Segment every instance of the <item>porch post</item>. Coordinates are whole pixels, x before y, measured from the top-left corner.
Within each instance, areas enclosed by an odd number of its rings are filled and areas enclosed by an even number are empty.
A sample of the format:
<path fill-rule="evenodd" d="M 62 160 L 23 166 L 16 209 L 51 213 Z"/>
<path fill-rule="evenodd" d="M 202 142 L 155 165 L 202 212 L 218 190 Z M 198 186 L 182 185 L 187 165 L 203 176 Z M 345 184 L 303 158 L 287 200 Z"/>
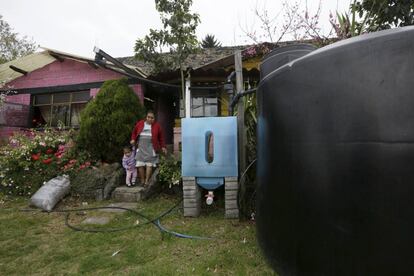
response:
<path fill-rule="evenodd" d="M 185 84 L 185 116 L 186 118 L 190 118 L 191 116 L 191 95 L 190 86 L 191 84 L 190 77 L 189 75 L 186 79 Z"/>

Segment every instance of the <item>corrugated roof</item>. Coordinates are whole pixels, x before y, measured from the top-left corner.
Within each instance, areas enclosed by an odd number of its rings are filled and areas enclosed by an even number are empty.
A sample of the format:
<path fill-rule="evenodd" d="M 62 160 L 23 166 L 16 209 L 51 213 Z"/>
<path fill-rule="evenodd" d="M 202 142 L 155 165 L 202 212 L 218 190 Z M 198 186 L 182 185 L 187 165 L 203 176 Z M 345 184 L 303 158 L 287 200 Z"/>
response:
<path fill-rule="evenodd" d="M 66 59 L 70 59 L 85 63 L 94 64 L 98 66 L 103 64 L 97 64 L 95 60 L 90 58 L 79 56 L 56 50 L 42 47 L 44 51 L 31 54 L 8 62 L 0 65 L 0 83 L 6 82 L 7 83 L 24 75 L 24 72 L 30 73 L 31 72 L 41 68 L 59 59 L 59 58 Z M 125 73 L 122 69 L 111 63 L 107 61 L 103 66 L 108 69 L 113 70 L 121 74 Z M 126 64 L 126 66 L 134 70 L 143 77 L 146 77 L 146 74 L 141 69 L 134 65 Z M 23 72 L 17 72 L 18 69 Z M 14 68 L 15 70 L 11 69 Z"/>
<path fill-rule="evenodd" d="M 211 48 L 204 48 L 198 49 L 196 53 L 190 54 L 184 63 L 184 67 L 187 68 L 197 69 L 205 65 L 224 58 L 233 54 L 235 50 L 243 50 L 250 46 L 245 45 L 243 46 L 238 46 Z M 153 68 L 150 62 L 146 62 L 141 60 L 136 59 L 133 55 L 129 57 L 124 57 L 116 58 L 120 61 L 125 64 L 136 66 L 142 69 L 147 75 L 151 75 Z M 177 69 L 176 68 L 172 68 L 171 72 Z M 165 55 L 169 55 L 169 53 L 165 53 Z"/>
<path fill-rule="evenodd" d="M 25 74 L 17 72 L 9 67 L 13 66 L 24 71 L 29 72 L 39 69 L 55 61 L 56 59 L 47 53 L 46 51 L 35 53 L 17 59 L 0 65 L 0 82 L 9 82 Z"/>

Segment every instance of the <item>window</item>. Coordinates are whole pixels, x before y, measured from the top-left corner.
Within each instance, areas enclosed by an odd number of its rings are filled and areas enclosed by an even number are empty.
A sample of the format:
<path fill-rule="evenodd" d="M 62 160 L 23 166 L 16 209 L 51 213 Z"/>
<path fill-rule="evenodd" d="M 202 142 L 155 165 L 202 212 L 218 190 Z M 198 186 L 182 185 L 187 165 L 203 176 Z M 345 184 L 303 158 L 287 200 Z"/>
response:
<path fill-rule="evenodd" d="M 196 92 L 197 93 L 193 93 L 191 103 L 191 116 L 194 117 L 206 117 L 217 116 L 219 115 L 218 110 L 219 112 L 218 99 L 216 93 Z"/>
<path fill-rule="evenodd" d="M 66 126 L 70 126 L 75 127 L 79 126 L 80 114 L 81 110 L 85 107 L 90 98 L 90 91 L 80 91 L 78 92 L 71 92 L 59 93 L 36 95 L 35 94 L 33 102 L 34 110 L 33 123 L 34 127 L 46 124 L 50 126 L 58 126 L 59 122 L 63 123 Z"/>

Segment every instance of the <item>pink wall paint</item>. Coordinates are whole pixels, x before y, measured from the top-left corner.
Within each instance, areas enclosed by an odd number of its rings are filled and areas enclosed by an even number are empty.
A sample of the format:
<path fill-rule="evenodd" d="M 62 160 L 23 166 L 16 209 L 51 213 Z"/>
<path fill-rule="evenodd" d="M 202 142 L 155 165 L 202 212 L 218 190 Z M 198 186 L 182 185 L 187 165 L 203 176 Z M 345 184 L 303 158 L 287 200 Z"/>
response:
<path fill-rule="evenodd" d="M 130 86 L 138 97 L 139 97 L 141 103 L 143 104 L 144 102 L 144 93 L 143 88 L 141 84 L 133 84 L 135 85 L 130 85 Z"/>
<path fill-rule="evenodd" d="M 6 101 L 8 102 L 21 104 L 30 105 L 30 94 L 21 94 L 17 95 L 10 95 L 6 97 Z"/>
<path fill-rule="evenodd" d="M 26 76 L 22 76 L 8 83 L 12 88 L 17 89 L 26 88 L 45 87 L 67 85 L 83 83 L 97 82 L 112 79 L 117 79 L 124 76 L 120 74 L 107 69 L 99 68 L 96 69 L 90 66 L 89 64 L 69 59 L 65 59 L 63 62 L 55 61 L 50 64 L 29 73 Z"/>
<path fill-rule="evenodd" d="M 13 89 L 36 88 L 70 85 L 84 83 L 99 82 L 114 79 L 118 79 L 125 76 L 107 69 L 99 68 L 94 68 L 86 63 L 68 59 L 65 59 L 63 62 L 57 61 L 52 62 L 52 63 L 18 78 L 7 84 Z M 17 103 L 30 105 L 31 94 L 20 94 L 18 95 L 7 96 L 6 101 L 13 103 Z M 129 85 L 137 95 L 142 103 L 144 102 L 144 91 L 141 84 Z M 21 128 L 5 127 L 0 127 L 0 137 L 7 137 L 11 135 L 13 131 L 17 131 Z M 89 93 L 94 98 L 99 91 L 99 88 L 92 88 Z"/>
<path fill-rule="evenodd" d="M 90 90 L 90 96 L 94 98 L 95 98 L 100 89 L 101 88 L 93 88 L 91 89 Z"/>
<path fill-rule="evenodd" d="M 141 84 L 135 84 L 133 85 L 129 85 L 138 97 L 139 99 L 142 104 L 144 103 L 144 96 L 143 89 Z M 90 91 L 90 96 L 95 98 L 101 88 L 92 88 Z"/>
<path fill-rule="evenodd" d="M 104 81 L 112 79 L 118 79 L 124 77 L 123 75 L 107 69 L 99 68 L 94 68 L 88 64 L 70 59 L 66 59 L 62 62 L 56 61 L 39 69 L 29 73 L 25 76 L 21 76 L 7 84 L 14 89 L 33 88 L 57 86 L 69 85 Z M 21 94 L 19 95 L 8 96 L 6 100 L 13 103 L 30 104 L 30 94 Z M 136 84 L 134 85 L 130 85 L 143 104 L 144 98 L 142 84 Z M 95 97 L 99 90 L 99 88 L 92 88 L 90 91 L 91 96 Z"/>

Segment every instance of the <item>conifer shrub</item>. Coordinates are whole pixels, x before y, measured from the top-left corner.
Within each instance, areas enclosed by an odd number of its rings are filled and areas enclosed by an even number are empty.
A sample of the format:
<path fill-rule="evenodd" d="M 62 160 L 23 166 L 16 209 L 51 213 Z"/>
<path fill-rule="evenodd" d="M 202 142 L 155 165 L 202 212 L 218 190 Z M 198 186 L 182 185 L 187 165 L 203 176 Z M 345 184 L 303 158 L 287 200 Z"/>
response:
<path fill-rule="evenodd" d="M 114 80 L 106 81 L 101 88 L 95 99 L 89 102 L 81 114 L 80 129 L 77 143 L 80 148 L 88 150 L 93 157 L 108 162 L 119 162 L 122 157 L 122 150 L 123 146 L 129 143 L 132 130 L 137 120 L 144 117 L 145 113 L 144 107 L 140 102 L 138 97 L 129 86 L 126 79 Z"/>

